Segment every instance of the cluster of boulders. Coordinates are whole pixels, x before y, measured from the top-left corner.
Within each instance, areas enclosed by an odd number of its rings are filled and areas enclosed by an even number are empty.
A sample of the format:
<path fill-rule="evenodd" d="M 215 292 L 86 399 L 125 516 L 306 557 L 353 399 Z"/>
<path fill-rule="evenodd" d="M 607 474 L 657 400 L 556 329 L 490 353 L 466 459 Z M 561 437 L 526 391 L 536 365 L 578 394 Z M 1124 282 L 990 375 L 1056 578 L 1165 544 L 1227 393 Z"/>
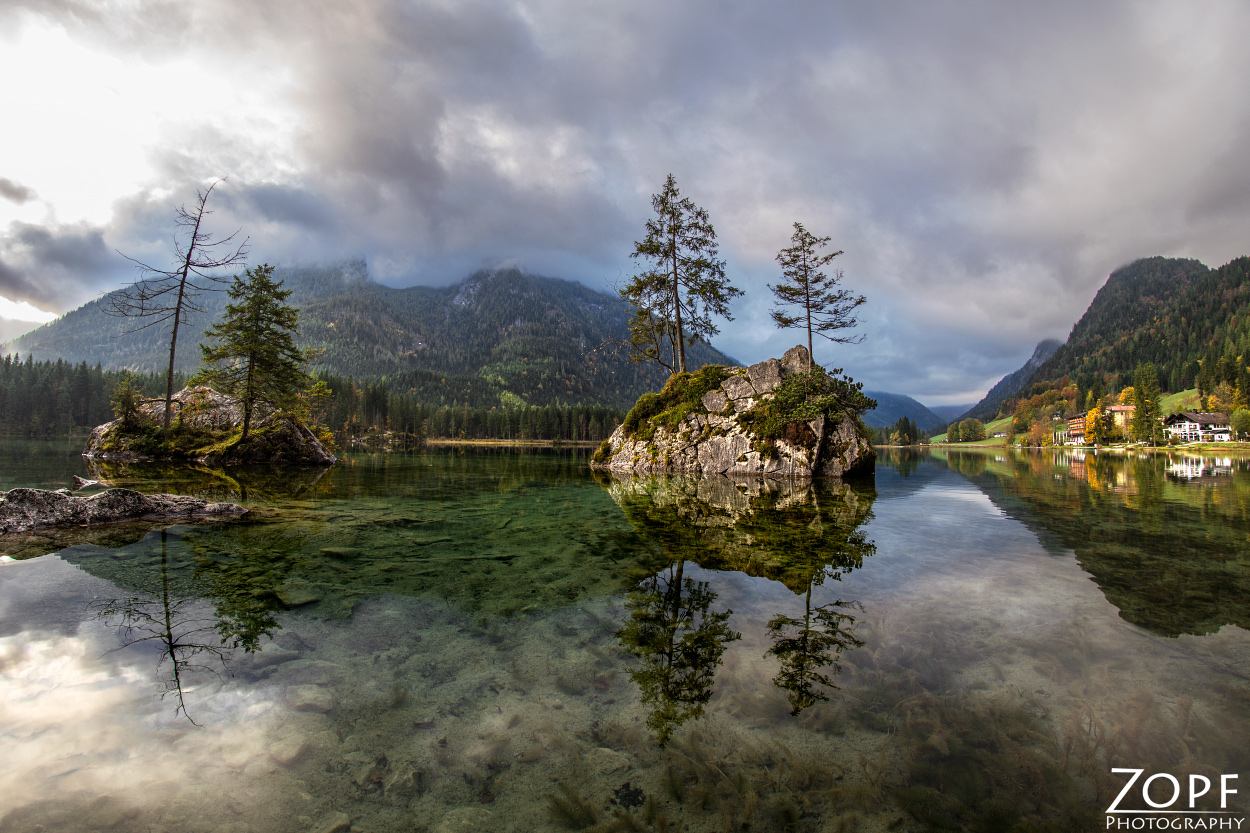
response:
<path fill-rule="evenodd" d="M 5 492 L 0 492 L 0 533 L 21 533 L 48 527 L 83 526 L 132 520 L 157 520 L 232 517 L 244 514 L 247 510 L 233 503 L 212 503 L 192 497 L 163 494 L 147 495 L 128 489 L 114 488 L 89 496 L 77 496 L 64 489 L 54 491 L 26 488 L 15 488 Z"/>
<path fill-rule="evenodd" d="M 860 431 L 855 416 L 846 414 L 838 419 L 823 417 L 805 423 L 811 432 L 806 443 L 760 437 L 739 418 L 762 400 L 771 399 L 774 391 L 788 375 L 809 371 L 809 353 L 804 346 L 796 346 L 783 355 L 745 368 L 725 368 L 729 375 L 718 388 L 705 394 L 701 402 L 675 429 L 658 424 L 645 440 L 622 424 L 611 436 L 600 460 L 592 465 L 618 472 L 691 472 L 778 477 L 839 477 L 873 470 L 876 455 L 868 438 Z"/>

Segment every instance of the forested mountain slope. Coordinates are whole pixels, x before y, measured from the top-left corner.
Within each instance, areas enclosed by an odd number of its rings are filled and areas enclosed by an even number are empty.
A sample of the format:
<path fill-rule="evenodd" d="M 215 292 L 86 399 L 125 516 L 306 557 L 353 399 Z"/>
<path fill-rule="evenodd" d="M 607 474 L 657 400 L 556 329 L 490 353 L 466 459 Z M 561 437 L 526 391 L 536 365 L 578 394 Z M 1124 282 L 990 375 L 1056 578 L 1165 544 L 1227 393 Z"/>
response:
<path fill-rule="evenodd" d="M 1075 380 L 1100 375 L 1114 387 L 1119 387 L 1138 364 L 1152 362 L 1157 366 L 1164 388 L 1181 389 L 1192 385 L 1193 377 L 1185 378 L 1186 367 L 1201 358 L 1216 340 L 1222 353 L 1224 337 L 1232 334 L 1228 312 L 1241 313 L 1239 335 L 1246 335 L 1246 308 L 1250 298 L 1246 291 L 1248 258 L 1241 258 L 1213 271 L 1197 260 L 1154 257 L 1136 261 L 1112 272 L 1070 334 L 1065 344 L 1033 373 L 1033 381 L 1057 380 L 1066 374 Z"/>
<path fill-rule="evenodd" d="M 429 404 L 458 404 L 484 408 L 499 404 L 579 403 L 629 408 L 641 393 L 660 389 L 667 375 L 661 367 L 629 363 L 613 352 L 614 342 L 625 337 L 629 310 L 620 300 L 572 282 L 523 274 L 517 269 L 481 270 L 455 286 L 392 288 L 370 281 L 364 261 L 319 267 L 281 267 L 274 272 L 293 292 L 289 303 L 301 309 L 299 346 L 323 351 L 320 367 L 329 374 L 384 380 L 393 392 L 412 392 Z M 61 358 L 147 372 L 164 368 L 168 355 L 168 334 L 155 328 L 125 335 L 134 322 L 105 316 L 93 302 L 0 348 L 0 354 L 34 355 L 36 360 Z M 178 345 L 178 369 L 192 373 L 199 365 L 199 337 L 222 313 L 226 300 L 223 292 L 204 296 L 204 312 L 193 315 Z M 734 360 L 707 345 L 689 350 L 689 362 L 696 368 L 705 363 L 736 364 Z"/>
<path fill-rule="evenodd" d="M 1083 410 L 1088 391 L 1114 392 L 1132 383 L 1133 372 L 1141 364 L 1154 363 L 1163 391 L 1176 392 L 1197 386 L 1208 393 L 1223 384 L 1241 399 L 1250 394 L 1250 385 L 1245 382 L 1250 354 L 1250 257 L 1240 257 L 1214 270 L 1193 259 L 1155 257 L 1138 260 L 1113 272 L 1072 330 L 1066 342 L 1036 368 L 1014 394 L 995 404 L 989 395 L 968 413 L 983 420 L 1013 413 L 1018 399 L 1047 390 L 1075 390 L 1078 401 L 1069 402 L 1067 410 Z"/>

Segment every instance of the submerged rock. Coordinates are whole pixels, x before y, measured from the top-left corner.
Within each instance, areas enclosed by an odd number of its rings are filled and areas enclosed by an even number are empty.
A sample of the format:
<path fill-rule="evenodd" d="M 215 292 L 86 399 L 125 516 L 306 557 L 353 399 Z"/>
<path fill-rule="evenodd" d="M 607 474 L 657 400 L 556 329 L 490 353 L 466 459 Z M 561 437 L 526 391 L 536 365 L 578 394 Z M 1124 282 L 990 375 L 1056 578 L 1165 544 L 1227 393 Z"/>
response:
<path fill-rule="evenodd" d="M 212 503 L 192 497 L 165 494 L 147 495 L 128 489 L 115 488 L 87 497 L 72 496 L 65 491 L 49 491 L 37 489 L 16 488 L 0 494 L 0 533 L 21 533 L 42 528 L 64 526 L 81 526 L 139 519 L 181 519 L 236 516 L 244 514 L 247 510 L 233 503 Z"/>
<path fill-rule="evenodd" d="M 287 690 L 287 699 L 292 711 L 306 711 L 324 714 L 332 710 L 336 704 L 334 696 L 328 691 L 316 685 L 296 685 Z"/>
<path fill-rule="evenodd" d="M 774 477 L 839 477 L 873 471 L 876 456 L 864 427 L 854 412 L 787 423 L 783 436 L 761 434 L 759 428 L 772 401 L 787 378 L 808 371 L 808 351 L 797 345 L 778 359 L 770 359 L 747 368 L 709 367 L 684 378 L 685 391 L 646 395 L 595 456 L 592 466 L 623 473 L 686 472 Z"/>

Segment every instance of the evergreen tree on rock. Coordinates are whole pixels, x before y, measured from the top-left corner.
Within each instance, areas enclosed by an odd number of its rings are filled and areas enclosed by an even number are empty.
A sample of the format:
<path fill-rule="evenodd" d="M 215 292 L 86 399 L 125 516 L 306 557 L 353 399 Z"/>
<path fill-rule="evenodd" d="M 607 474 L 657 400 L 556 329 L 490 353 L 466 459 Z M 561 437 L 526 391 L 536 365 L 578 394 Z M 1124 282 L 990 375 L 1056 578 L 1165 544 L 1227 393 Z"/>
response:
<path fill-rule="evenodd" d="M 686 372 L 685 345 L 707 340 L 719 332 L 712 320 L 713 314 L 732 321 L 727 302 L 742 293 L 726 280 L 723 260 L 718 259 L 718 243 L 706 211 L 681 196 L 673 175 L 669 173 L 661 192 L 651 197 L 655 216 L 646 222 L 646 235 L 630 256 L 650 263 L 650 268 L 633 277 L 618 293 L 636 309 L 629 325 L 630 338 L 626 345 L 631 354 L 631 361 L 654 361 L 674 372 Z"/>
<path fill-rule="evenodd" d="M 773 309 L 770 314 L 779 328 L 806 327 L 810 372 L 813 361 L 813 331 L 834 343 L 860 343 L 864 336 L 836 335 L 837 331 L 855 327 L 859 322 L 852 313 L 867 300 L 839 286 L 843 275 L 840 269 L 828 274 L 822 271 L 835 257 L 844 253 L 840 250 L 823 254 L 819 251 L 830 243 L 831 237 L 817 237 L 805 229 L 801 223 L 795 222 L 791 246 L 778 252 L 776 259 L 781 265 L 785 282 L 769 286 L 780 304 L 800 308 L 795 315 L 782 309 Z"/>
<path fill-rule="evenodd" d="M 228 292 L 231 302 L 227 304 L 225 318 L 206 332 L 207 343 L 201 345 L 204 365 L 193 381 L 208 385 L 239 400 L 244 414 L 241 442 L 247 439 L 253 414 L 259 404 L 288 412 L 297 405 L 300 393 L 309 386 L 310 378 L 303 368 L 308 357 L 295 346 L 293 335 L 299 317 L 298 310 L 285 304 L 292 291 L 282 289 L 283 282 L 272 280 L 273 267 L 266 264 L 246 271 L 246 278 L 236 277 Z"/>

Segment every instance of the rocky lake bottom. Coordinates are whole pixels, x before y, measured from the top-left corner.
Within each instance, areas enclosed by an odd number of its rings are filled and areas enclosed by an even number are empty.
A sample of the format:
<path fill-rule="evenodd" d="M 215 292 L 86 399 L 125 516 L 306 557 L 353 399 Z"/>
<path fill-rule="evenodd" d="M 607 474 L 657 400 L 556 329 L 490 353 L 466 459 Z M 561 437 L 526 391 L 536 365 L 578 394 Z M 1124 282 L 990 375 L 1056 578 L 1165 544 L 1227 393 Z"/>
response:
<path fill-rule="evenodd" d="M 147 492 L 168 491 L 246 504 L 249 516 L 205 524 L 62 531 L 0 543 L 0 590 L 0 831 L 529 831 L 533 830 L 1060 831 L 1104 829 L 1127 767 L 1215 784 L 1191 818 L 1242 818 L 1250 788 L 1250 467 L 1237 460 L 988 452 L 888 452 L 871 478 L 826 484 L 685 476 L 633 478 L 591 473 L 581 452 L 439 450 L 423 454 L 355 454 L 328 471 L 219 470 L 135 465 L 89 470 L 68 444 L 0 443 L 0 486 L 62 487 L 76 473 Z M 1119 802 L 1143 819 L 1172 789 L 1165 778 Z M 1240 790 L 1219 807 L 1221 776 Z"/>

